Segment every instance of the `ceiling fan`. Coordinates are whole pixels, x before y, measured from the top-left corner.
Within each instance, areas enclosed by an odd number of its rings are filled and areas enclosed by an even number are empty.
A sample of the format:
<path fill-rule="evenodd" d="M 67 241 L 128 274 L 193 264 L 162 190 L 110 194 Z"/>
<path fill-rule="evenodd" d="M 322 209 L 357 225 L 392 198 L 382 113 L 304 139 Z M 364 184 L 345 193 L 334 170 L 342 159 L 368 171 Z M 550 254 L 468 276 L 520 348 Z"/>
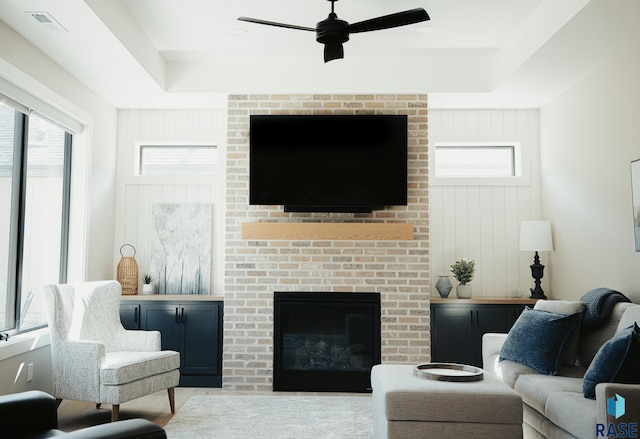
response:
<path fill-rule="evenodd" d="M 238 20 L 254 23 L 285 28 L 316 32 L 316 41 L 324 45 L 324 59 L 325 63 L 335 59 L 340 59 L 344 57 L 343 43 L 349 40 L 350 33 L 359 33 L 379 30 L 402 26 L 430 20 L 429 14 L 422 8 L 417 8 L 388 15 L 382 16 L 352 24 L 338 18 L 334 10 L 334 4 L 336 0 L 327 0 L 331 2 L 331 12 L 328 18 L 317 23 L 315 28 L 281 23 L 241 16 Z"/>

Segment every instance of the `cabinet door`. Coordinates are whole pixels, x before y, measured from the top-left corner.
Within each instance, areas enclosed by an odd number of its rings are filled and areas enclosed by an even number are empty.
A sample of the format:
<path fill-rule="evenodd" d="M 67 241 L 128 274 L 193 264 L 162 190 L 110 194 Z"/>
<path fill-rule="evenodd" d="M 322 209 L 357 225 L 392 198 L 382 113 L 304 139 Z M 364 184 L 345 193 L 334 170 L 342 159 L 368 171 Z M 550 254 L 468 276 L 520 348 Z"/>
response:
<path fill-rule="evenodd" d="M 121 322 L 125 329 L 134 330 L 141 329 L 140 320 L 140 304 L 137 303 L 121 302 L 120 309 L 120 316 Z"/>
<path fill-rule="evenodd" d="M 180 314 L 179 313 L 180 308 L 179 304 L 167 302 L 161 303 L 156 303 L 146 302 L 141 307 L 141 327 L 145 330 L 151 331 L 154 330 L 161 332 L 161 346 L 162 350 L 174 350 L 180 352 L 179 323 Z"/>
<path fill-rule="evenodd" d="M 180 304 L 180 321 L 181 325 L 180 336 L 182 349 L 181 368 L 182 373 L 196 375 L 219 375 L 219 345 L 218 338 L 220 331 L 220 308 L 218 304 L 213 302 L 197 302 L 188 304 Z"/>
<path fill-rule="evenodd" d="M 451 362 L 465 364 L 472 364 L 474 360 L 475 347 L 473 343 L 474 337 L 473 338 L 474 329 L 472 325 L 473 315 L 473 308 L 465 306 L 459 306 L 433 305 L 431 309 L 431 343 L 432 341 L 431 350 L 432 362 Z"/>
<path fill-rule="evenodd" d="M 506 333 L 510 330 L 521 311 L 520 306 L 516 305 L 501 305 L 497 306 L 489 305 L 476 305 L 476 310 L 474 316 L 475 320 L 476 332 L 474 336 L 474 344 L 476 348 L 474 354 L 474 360 L 471 364 L 482 368 L 482 336 L 486 333 Z"/>
<path fill-rule="evenodd" d="M 519 314 L 518 310 L 516 306 L 504 305 L 499 306 L 485 305 L 478 305 L 476 313 L 476 324 L 481 335 L 488 332 L 503 333 L 507 333 L 513 325 Z"/>

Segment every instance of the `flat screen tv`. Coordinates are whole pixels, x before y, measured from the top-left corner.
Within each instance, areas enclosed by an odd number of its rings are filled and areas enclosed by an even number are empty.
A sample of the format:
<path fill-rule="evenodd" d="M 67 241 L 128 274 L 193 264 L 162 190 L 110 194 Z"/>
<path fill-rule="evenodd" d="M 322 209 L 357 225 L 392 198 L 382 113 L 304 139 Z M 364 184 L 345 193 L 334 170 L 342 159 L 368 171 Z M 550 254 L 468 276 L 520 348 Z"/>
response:
<path fill-rule="evenodd" d="M 367 212 L 387 206 L 407 204 L 407 115 L 251 115 L 250 123 L 250 205 L 284 205 L 285 212 Z"/>

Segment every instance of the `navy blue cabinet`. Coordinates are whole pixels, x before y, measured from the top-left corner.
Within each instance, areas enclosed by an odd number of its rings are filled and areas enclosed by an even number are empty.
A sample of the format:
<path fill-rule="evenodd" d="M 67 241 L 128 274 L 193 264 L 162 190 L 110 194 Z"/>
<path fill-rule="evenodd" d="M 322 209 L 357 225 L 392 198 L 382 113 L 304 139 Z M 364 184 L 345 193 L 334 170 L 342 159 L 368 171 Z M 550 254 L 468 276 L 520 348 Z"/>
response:
<path fill-rule="evenodd" d="M 120 307 L 120 315 L 121 321 L 123 325 L 126 329 L 141 329 L 140 322 L 140 309 L 141 307 L 139 303 L 124 301 L 122 301 Z"/>
<path fill-rule="evenodd" d="M 222 387 L 222 339 L 223 301 L 166 301 L 154 300 L 135 302 L 127 300 L 121 303 L 121 318 L 123 325 L 129 329 L 157 330 L 161 333 L 162 349 L 168 349 L 180 352 L 181 358 L 181 370 L 180 386 L 195 387 Z"/>
<path fill-rule="evenodd" d="M 488 301 L 484 303 L 474 303 L 470 301 L 451 299 L 431 300 L 431 362 L 447 362 L 465 364 L 482 367 L 482 336 L 486 333 L 507 333 L 527 305 L 533 306 L 535 301 L 524 300 L 507 303 L 496 303 L 496 301 Z"/>

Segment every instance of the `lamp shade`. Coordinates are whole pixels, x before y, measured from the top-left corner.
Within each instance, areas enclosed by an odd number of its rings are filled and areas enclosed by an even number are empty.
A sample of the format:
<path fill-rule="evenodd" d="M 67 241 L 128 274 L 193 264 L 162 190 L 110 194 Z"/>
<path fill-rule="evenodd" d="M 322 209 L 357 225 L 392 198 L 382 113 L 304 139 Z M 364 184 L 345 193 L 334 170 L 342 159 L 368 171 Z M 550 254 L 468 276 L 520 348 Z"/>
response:
<path fill-rule="evenodd" d="M 522 221 L 521 226 L 519 247 L 521 251 L 553 251 L 553 246 L 550 221 L 542 220 L 532 220 L 530 221 Z"/>

